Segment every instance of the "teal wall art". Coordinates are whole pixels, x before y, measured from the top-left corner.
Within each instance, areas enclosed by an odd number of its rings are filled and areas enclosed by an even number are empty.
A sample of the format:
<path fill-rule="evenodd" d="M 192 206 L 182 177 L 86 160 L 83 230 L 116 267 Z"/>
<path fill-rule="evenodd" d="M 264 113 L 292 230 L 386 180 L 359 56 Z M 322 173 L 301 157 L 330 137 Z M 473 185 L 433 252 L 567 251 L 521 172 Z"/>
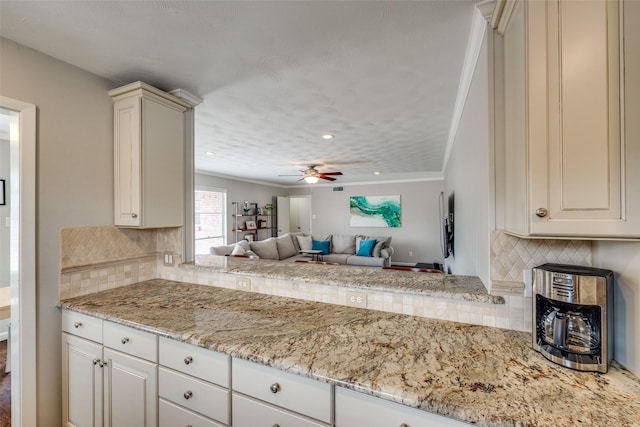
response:
<path fill-rule="evenodd" d="M 399 195 L 394 195 L 390 196 L 350 196 L 350 226 L 357 227 L 384 227 L 397 228 L 401 226 L 401 208 Z"/>

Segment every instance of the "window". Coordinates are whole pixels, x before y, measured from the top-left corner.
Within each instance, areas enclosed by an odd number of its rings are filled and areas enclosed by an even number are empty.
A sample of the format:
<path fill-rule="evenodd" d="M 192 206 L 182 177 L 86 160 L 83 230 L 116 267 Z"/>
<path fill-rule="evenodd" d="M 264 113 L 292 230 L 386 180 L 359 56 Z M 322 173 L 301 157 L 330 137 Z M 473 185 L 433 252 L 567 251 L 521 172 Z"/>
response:
<path fill-rule="evenodd" d="M 195 240 L 195 255 L 204 255 L 210 253 L 210 247 L 226 245 L 226 189 L 196 187 L 194 200 L 195 204 L 195 216 L 194 220 L 195 228 L 194 236 Z"/>

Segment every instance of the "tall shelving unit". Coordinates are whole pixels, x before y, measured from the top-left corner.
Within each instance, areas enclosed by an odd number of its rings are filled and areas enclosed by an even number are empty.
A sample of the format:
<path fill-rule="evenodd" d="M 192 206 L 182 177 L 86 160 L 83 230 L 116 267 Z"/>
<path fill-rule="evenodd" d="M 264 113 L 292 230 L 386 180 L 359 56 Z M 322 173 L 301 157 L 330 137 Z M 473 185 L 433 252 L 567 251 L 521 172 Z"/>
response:
<path fill-rule="evenodd" d="M 275 211 L 270 211 L 270 213 L 258 213 L 258 203 L 248 203 L 249 207 L 248 213 L 244 213 L 240 202 L 232 202 L 236 210 L 232 215 L 234 222 L 234 227 L 232 231 L 235 233 L 235 241 L 237 242 L 243 238 L 247 238 L 254 241 L 266 239 L 272 237 L 276 228 L 274 224 Z M 246 229 L 246 221 L 254 221 L 256 225 L 256 229 Z"/>

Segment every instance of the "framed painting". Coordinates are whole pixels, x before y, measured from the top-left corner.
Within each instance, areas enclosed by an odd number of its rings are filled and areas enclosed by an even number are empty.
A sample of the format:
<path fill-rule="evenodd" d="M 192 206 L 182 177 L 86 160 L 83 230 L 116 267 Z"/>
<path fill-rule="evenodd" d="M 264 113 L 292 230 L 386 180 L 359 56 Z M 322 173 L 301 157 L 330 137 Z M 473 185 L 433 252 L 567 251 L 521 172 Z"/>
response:
<path fill-rule="evenodd" d="M 397 228 L 401 226 L 401 207 L 399 194 L 389 196 L 354 196 L 350 197 L 350 226 L 355 227 L 378 227 Z"/>

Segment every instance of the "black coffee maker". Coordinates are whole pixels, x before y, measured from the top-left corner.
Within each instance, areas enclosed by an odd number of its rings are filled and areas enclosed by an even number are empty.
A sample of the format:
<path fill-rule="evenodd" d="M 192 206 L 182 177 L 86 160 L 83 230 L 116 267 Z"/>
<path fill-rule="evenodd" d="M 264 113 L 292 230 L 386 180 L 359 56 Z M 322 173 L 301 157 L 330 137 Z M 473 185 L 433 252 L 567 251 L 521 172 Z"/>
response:
<path fill-rule="evenodd" d="M 533 269 L 533 322 L 535 329 L 533 333 L 533 348 L 551 361 L 570 368 L 583 371 L 594 371 L 606 373 L 613 356 L 613 271 L 587 267 L 557 264 L 544 264 Z"/>

